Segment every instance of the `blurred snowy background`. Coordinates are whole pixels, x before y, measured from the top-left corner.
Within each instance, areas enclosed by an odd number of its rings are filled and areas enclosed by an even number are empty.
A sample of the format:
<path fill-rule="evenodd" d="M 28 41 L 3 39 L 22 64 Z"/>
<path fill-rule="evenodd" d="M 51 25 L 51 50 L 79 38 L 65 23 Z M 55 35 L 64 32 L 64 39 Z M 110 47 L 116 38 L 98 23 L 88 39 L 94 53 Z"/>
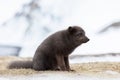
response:
<path fill-rule="evenodd" d="M 31 57 L 33 56 L 36 49 L 41 42 L 49 35 L 59 30 L 68 28 L 68 26 L 74 25 L 78 25 L 82 27 L 86 31 L 86 35 L 91 39 L 88 43 L 84 44 L 76 49 L 73 53 L 72 55 L 81 55 L 110 53 L 119 53 L 120 51 L 120 4 L 120 0 L 69 0 L 0 0 L 0 55 L 3 55 L 14 54 L 18 56 L 25 57 Z"/>

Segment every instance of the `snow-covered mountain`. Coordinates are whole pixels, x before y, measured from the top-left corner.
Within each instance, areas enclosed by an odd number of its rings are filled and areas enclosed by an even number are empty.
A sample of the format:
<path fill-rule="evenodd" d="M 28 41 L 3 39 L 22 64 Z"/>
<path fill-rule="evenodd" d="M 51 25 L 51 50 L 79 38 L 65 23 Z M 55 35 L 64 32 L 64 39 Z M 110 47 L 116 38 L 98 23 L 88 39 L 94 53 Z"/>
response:
<path fill-rule="evenodd" d="M 119 12 L 120 6 L 120 1 L 118 0 L 74 0 L 76 1 L 70 0 L 21 0 L 21 2 L 17 2 L 17 0 L 13 0 L 13 2 L 9 2 L 12 4 L 14 1 L 14 4 L 20 3 L 19 4 L 14 6 L 10 5 L 4 7 L 10 12 L 9 7 L 15 9 L 13 10 L 15 11 L 11 10 L 11 13 L 15 12 L 13 18 L 12 16 L 1 25 L 0 30 L 0 44 L 17 45 L 22 47 L 22 49 L 20 53 L 20 56 L 33 56 L 34 53 L 37 47 L 41 42 L 45 38 L 49 35 L 56 31 L 63 29 L 66 29 L 68 26 L 73 25 L 78 25 L 84 28 L 86 32 L 86 34 L 90 39 L 90 41 L 86 44 L 84 44 L 75 50 L 73 54 L 92 54 L 103 53 L 116 52 L 120 52 L 120 48 L 119 41 L 120 41 L 119 34 L 120 34 L 119 27 L 117 30 L 111 29 L 105 33 L 101 34 L 97 34 L 100 30 L 115 21 L 119 21 L 120 19 L 120 10 Z M 14 7 L 17 6 L 20 5 L 18 10 Z M 9 15 L 7 13 L 3 15 L 2 12 L 1 16 Z M 3 1 L 1 1 L 1 3 L 6 3 Z M 0 8 L 1 12 L 3 8 Z"/>

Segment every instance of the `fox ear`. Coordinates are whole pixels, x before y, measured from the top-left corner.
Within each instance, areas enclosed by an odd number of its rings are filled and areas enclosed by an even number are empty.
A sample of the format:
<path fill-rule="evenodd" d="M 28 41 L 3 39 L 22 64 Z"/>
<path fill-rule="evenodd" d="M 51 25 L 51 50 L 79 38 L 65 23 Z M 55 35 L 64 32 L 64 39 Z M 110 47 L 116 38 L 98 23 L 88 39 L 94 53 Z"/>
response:
<path fill-rule="evenodd" d="M 69 32 L 71 32 L 73 27 L 71 26 L 69 26 L 68 29 Z"/>
<path fill-rule="evenodd" d="M 68 30 L 72 35 L 76 30 L 71 26 L 69 26 L 68 29 Z"/>

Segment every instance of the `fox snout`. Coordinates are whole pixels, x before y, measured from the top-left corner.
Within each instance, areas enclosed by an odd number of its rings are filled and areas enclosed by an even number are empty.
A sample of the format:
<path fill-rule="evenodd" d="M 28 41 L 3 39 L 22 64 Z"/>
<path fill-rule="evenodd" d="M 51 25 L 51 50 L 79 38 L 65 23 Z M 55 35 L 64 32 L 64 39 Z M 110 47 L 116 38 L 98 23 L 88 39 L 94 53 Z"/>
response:
<path fill-rule="evenodd" d="M 83 43 L 85 43 L 89 41 L 90 39 L 89 38 L 85 36 L 82 40 Z"/>

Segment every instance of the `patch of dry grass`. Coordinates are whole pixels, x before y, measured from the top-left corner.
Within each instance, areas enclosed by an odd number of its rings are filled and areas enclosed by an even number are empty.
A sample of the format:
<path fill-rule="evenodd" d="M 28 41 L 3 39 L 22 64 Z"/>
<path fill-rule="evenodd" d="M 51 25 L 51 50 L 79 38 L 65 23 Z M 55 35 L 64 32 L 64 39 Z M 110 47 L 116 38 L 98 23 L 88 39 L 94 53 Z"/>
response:
<path fill-rule="evenodd" d="M 110 70 L 108 71 L 114 71 L 120 73 L 120 62 L 94 62 L 92 63 L 85 63 L 73 64 L 72 63 L 71 68 L 76 71 L 72 72 L 68 72 L 70 73 L 72 73 L 83 74 L 81 73 L 88 74 L 98 74 L 102 73 L 103 75 L 104 71 Z M 22 60 L 31 60 L 31 58 L 27 58 L 13 57 L 7 56 L 9 57 L 0 57 L 0 75 L 26 75 L 39 74 L 44 72 L 42 71 L 35 71 L 31 69 L 7 69 L 7 67 L 11 61 Z M 45 73 L 49 73 L 53 72 L 54 73 L 59 71 L 44 71 Z"/>
<path fill-rule="evenodd" d="M 72 65 L 72 68 L 78 71 L 79 72 L 87 71 L 88 72 L 98 72 L 108 70 L 120 72 L 120 62 L 94 62 L 92 63 L 88 63 L 76 64 Z"/>

